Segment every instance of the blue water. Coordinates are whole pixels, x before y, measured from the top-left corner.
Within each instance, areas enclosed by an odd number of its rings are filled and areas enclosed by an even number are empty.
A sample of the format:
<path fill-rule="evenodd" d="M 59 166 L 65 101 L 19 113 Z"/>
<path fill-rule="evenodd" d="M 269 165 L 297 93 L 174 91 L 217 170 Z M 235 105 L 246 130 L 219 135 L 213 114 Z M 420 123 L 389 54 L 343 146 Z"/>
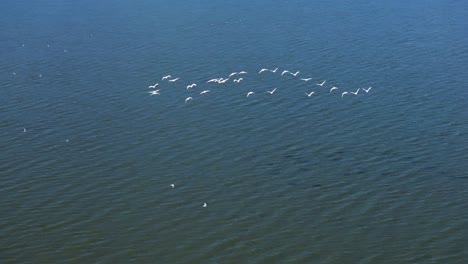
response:
<path fill-rule="evenodd" d="M 0 263 L 446 263 L 466 263 L 468 238 L 468 185 L 467 32 L 468 4 L 464 1 L 344 1 L 170 1 L 74 1 L 66 0 L 0 1 L 0 234 Z M 248 72 L 241 83 L 217 84 L 205 82 L 243 70 Z M 148 86 L 159 82 L 160 95 L 150 96 Z M 371 87 L 371 91 L 341 96 L 342 92 Z M 161 77 L 169 74 L 180 79 L 175 82 L 161 81 Z M 299 76 L 281 75 L 282 70 L 300 71 Z M 257 73 L 261 68 L 278 68 L 278 72 Z M 199 84 L 194 89 L 185 89 L 191 83 Z M 273 96 L 265 92 L 277 87 Z M 327 80 L 323 88 L 315 84 Z M 308 83 L 299 78 L 313 77 Z M 330 94 L 332 85 L 340 88 Z M 309 98 L 304 93 L 315 91 Z"/>

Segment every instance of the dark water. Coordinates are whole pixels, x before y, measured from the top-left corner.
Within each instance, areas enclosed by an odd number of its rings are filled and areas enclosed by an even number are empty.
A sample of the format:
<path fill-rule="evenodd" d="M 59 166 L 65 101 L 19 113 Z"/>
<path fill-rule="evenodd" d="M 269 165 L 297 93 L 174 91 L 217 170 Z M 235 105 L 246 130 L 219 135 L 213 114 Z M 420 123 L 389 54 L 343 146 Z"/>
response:
<path fill-rule="evenodd" d="M 343 0 L 321 1 L 88 1 L 0 1 L 0 226 L 0 263 L 433 263 L 467 263 L 468 227 L 468 126 L 467 91 L 468 4 L 464 1 L 349 1 Z M 241 83 L 209 84 L 205 81 L 242 70 L 249 72 Z M 373 86 L 369 93 L 341 96 L 341 92 Z M 149 96 L 147 86 L 159 81 L 160 96 Z M 278 69 L 277 73 L 256 74 L 261 68 Z M 300 71 L 299 76 L 279 75 L 283 70 Z M 172 83 L 160 79 L 168 74 L 181 79 Z M 189 91 L 184 87 L 194 81 L 198 86 Z M 306 77 L 314 77 L 309 83 L 299 80 Z M 212 90 L 209 94 L 198 95 L 204 89 Z M 304 92 L 316 91 L 309 99 Z M 278 88 L 272 96 L 265 91 Z M 328 93 L 333 85 L 340 90 Z M 315 84 L 327 80 L 322 88 Z M 246 99 L 247 91 L 256 92 Z M 195 98 L 185 104 L 187 96 Z"/>

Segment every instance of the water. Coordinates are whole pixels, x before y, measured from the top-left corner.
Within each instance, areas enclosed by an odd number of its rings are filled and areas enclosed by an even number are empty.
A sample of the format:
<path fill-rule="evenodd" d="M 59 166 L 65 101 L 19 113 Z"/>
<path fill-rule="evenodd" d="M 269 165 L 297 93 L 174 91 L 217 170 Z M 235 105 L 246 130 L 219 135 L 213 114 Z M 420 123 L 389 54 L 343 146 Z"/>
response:
<path fill-rule="evenodd" d="M 467 263 L 468 225 L 468 164 L 467 57 L 468 35 L 466 31 L 467 4 L 463 1 L 293 1 L 183 1 L 25 1 L 1 1 L 0 6 L 0 88 L 0 258 L 2 263 L 117 263 Z M 204 81 L 242 70 L 249 71 L 240 84 L 210 85 Z M 315 79 L 308 83 L 278 73 L 286 69 Z M 368 94 L 340 97 L 341 92 L 374 86 Z M 148 96 L 148 85 L 160 82 L 161 96 Z M 160 81 L 161 77 L 168 74 L 182 78 L 174 83 Z M 280 68 L 277 73 L 255 73 L 262 68 Z M 184 88 L 194 81 L 200 85 L 191 91 Z M 327 93 L 332 85 L 341 88 L 337 93 Z M 198 95 L 202 89 L 211 89 L 210 94 Z M 274 96 L 264 92 L 277 86 Z M 253 97 L 245 98 L 247 91 L 256 91 Z M 314 84 L 327 79 L 323 88 Z M 304 93 L 317 91 L 310 99 Z M 195 99 L 185 105 L 187 95 Z"/>

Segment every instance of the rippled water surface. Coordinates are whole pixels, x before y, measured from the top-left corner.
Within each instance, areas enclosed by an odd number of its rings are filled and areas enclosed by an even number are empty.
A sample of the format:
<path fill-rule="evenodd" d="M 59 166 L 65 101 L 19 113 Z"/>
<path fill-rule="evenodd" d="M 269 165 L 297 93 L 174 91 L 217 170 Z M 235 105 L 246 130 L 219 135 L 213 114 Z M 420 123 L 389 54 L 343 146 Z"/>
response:
<path fill-rule="evenodd" d="M 343 0 L 321 1 L 128 1 L 74 1 L 64 0 L 18 1 L 6 0 L 0 2 L 0 148 L 0 263 L 415 263 L 467 263 L 468 227 L 468 185 L 467 30 L 468 4 L 464 1 L 353 1 Z M 213 84 L 205 81 L 243 70 L 248 72 L 240 83 Z M 160 95 L 150 96 L 148 86 L 159 82 Z M 340 94 L 373 86 L 369 93 Z M 181 79 L 171 83 L 160 78 L 168 74 Z M 257 73 L 261 68 L 278 69 L 277 73 Z M 282 71 L 301 72 L 295 77 Z M 327 80 L 322 88 L 315 84 Z M 273 95 L 265 91 L 277 88 Z M 186 89 L 193 82 L 199 86 Z M 339 88 L 330 93 L 332 85 Z M 312 76 L 309 82 L 300 80 Z"/>

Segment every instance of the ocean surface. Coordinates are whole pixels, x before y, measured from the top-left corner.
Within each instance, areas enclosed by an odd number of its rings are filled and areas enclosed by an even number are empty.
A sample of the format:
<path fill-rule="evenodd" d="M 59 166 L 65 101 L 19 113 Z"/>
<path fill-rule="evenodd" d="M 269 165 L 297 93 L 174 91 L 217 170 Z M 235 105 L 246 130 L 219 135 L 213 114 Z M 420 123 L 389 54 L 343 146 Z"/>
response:
<path fill-rule="evenodd" d="M 95 1 L 49 0 L 25 1 L 1 0 L 0 5 L 0 247 L 0 263 L 396 263 L 468 263 L 468 32 L 467 28 L 468 2 L 460 0 L 371 1 L 367 0 L 268 1 L 264 0 L 212 1 L 109 0 Z M 206 83 L 213 78 L 227 78 L 233 72 L 249 72 L 232 76 L 226 83 Z M 150 96 L 148 86 L 158 83 L 159 95 Z M 301 72 L 294 77 L 282 71 Z M 185 88 L 195 82 L 197 87 Z"/>

